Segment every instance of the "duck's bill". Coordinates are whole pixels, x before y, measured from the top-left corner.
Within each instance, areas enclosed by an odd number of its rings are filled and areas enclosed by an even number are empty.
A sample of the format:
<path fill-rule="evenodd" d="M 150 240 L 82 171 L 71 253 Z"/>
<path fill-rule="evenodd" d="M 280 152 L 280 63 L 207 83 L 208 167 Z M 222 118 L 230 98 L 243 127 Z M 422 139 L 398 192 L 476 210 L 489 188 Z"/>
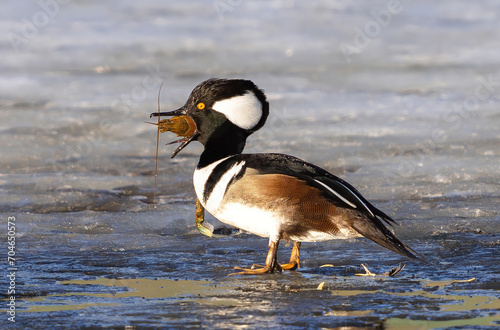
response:
<path fill-rule="evenodd" d="M 169 119 L 163 119 L 157 124 L 160 131 L 162 133 L 170 131 L 184 138 L 171 142 L 166 145 L 177 143 L 181 143 L 172 154 L 170 158 L 173 158 L 197 136 L 197 128 L 195 123 L 192 118 L 188 116 L 183 114 L 183 108 L 181 108 L 170 112 L 151 113 L 150 117 L 169 116 L 175 116 Z"/>
<path fill-rule="evenodd" d="M 179 116 L 184 114 L 184 107 L 181 107 L 181 108 L 168 112 L 155 112 L 151 113 L 150 118 L 154 117 L 171 116 Z"/>

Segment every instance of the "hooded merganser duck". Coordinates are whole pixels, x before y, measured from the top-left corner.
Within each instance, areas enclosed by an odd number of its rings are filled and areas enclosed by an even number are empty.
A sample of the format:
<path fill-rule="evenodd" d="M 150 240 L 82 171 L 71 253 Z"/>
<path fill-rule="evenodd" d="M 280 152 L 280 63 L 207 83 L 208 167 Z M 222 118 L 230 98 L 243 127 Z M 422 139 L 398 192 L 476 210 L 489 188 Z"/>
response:
<path fill-rule="evenodd" d="M 197 197 L 197 227 L 204 234 L 211 236 L 212 230 L 202 225 L 204 208 L 222 222 L 260 236 L 269 238 L 269 249 L 265 265 L 248 269 L 234 267 L 240 271 L 234 274 L 260 274 L 298 268 L 301 242 L 315 242 L 333 239 L 344 239 L 363 236 L 392 251 L 411 258 L 417 258 L 414 251 L 399 240 L 384 224 L 392 225 L 395 221 L 367 201 L 352 185 L 321 168 L 289 155 L 264 153 L 260 154 L 242 154 L 248 136 L 263 126 L 269 114 L 269 104 L 263 91 L 249 80 L 211 78 L 195 87 L 184 106 L 171 112 L 152 113 L 151 116 L 174 116 L 159 123 L 160 132 L 171 131 L 182 137 L 180 144 L 172 154 L 171 159 L 192 141 L 199 141 L 205 146 L 194 172 L 194 185 Z M 290 261 L 285 264 L 278 264 L 276 255 L 280 240 L 293 241 L 293 247 Z"/>

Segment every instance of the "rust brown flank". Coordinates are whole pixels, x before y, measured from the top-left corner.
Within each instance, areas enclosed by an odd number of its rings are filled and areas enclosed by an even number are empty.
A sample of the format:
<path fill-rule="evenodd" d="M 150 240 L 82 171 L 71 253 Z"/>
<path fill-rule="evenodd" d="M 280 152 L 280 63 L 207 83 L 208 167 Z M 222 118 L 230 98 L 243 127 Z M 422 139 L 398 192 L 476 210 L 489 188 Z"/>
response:
<path fill-rule="evenodd" d="M 294 177 L 281 174 L 258 174 L 248 169 L 244 176 L 228 189 L 225 202 L 242 202 L 250 206 L 255 206 L 267 210 L 271 210 L 283 216 L 284 220 L 281 228 L 284 240 L 289 236 L 296 236 L 311 230 L 324 232 L 335 235 L 339 232 L 339 227 L 351 230 L 354 237 L 360 235 L 350 227 L 351 221 L 350 219 L 353 215 L 351 210 L 336 207 L 321 195 L 320 190 L 310 186 L 304 181 Z"/>

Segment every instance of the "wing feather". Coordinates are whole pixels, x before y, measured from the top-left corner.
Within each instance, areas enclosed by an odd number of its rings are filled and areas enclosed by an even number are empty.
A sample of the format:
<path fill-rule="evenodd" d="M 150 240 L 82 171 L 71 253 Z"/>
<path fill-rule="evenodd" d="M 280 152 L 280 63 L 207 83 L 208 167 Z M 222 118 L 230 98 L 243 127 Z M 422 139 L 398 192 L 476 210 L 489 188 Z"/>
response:
<path fill-rule="evenodd" d="M 362 235 L 391 250 L 400 254 L 413 258 L 417 258 L 414 251 L 399 240 L 383 223 L 383 221 L 392 226 L 395 221 L 386 214 L 374 206 L 364 198 L 358 190 L 345 181 L 319 167 L 288 155 L 278 154 L 243 154 L 238 156 L 245 159 L 248 168 L 251 168 L 261 174 L 281 174 L 295 177 L 300 180 L 307 182 L 311 186 L 317 188 L 327 200 L 328 199 L 334 206 L 358 211 L 362 216 L 353 218 L 351 227 Z"/>

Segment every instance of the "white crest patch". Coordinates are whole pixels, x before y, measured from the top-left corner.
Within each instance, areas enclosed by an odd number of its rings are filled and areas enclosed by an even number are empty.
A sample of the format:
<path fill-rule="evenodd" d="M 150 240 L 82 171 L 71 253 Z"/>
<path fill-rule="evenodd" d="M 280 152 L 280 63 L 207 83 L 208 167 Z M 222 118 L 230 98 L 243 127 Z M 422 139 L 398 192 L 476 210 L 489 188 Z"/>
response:
<path fill-rule="evenodd" d="M 215 102 L 212 109 L 223 114 L 234 124 L 243 129 L 249 130 L 255 127 L 259 122 L 262 116 L 262 105 L 259 99 L 255 95 L 254 93 L 249 91 L 243 95 L 237 96 L 227 99 Z"/>

